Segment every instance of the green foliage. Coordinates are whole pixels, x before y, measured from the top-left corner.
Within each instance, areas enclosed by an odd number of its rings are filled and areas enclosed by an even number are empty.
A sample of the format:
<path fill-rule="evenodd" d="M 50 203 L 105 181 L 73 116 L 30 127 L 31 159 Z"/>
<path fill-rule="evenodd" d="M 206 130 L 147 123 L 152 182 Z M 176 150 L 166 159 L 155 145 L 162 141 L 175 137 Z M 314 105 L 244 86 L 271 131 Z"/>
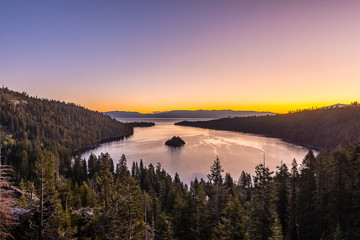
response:
<path fill-rule="evenodd" d="M 282 235 L 283 235 L 288 232 L 289 219 L 290 215 L 289 192 L 289 186 L 290 182 L 289 181 L 290 175 L 287 168 L 286 164 L 282 164 L 281 166 L 277 167 L 278 171 L 277 170 L 276 175 L 274 180 L 276 196 L 275 201 L 276 206 L 279 219 L 276 218 L 277 224 L 280 224 L 282 231 Z"/>
<path fill-rule="evenodd" d="M 19 201 L 18 205 L 21 207 L 26 207 L 26 203 L 27 205 L 26 200 L 26 199 L 24 195 L 25 194 L 22 194 L 19 199 Z"/>
<path fill-rule="evenodd" d="M 233 198 L 230 194 L 226 205 L 223 210 L 223 215 L 220 220 L 216 227 L 215 226 L 213 237 L 216 237 L 216 239 L 245 239 L 246 233 L 245 222 L 246 216 L 245 211 L 239 199 Z"/>
<path fill-rule="evenodd" d="M 208 174 L 208 178 L 211 184 L 215 185 L 224 183 L 223 182 L 223 179 L 222 174 L 223 170 L 221 166 L 220 161 L 218 157 L 216 157 L 216 159 L 213 164 L 210 168 L 210 174 Z"/>
<path fill-rule="evenodd" d="M 192 209 L 189 219 L 190 221 L 190 225 L 191 235 L 196 239 L 205 239 L 208 233 L 209 221 L 208 217 L 209 213 L 209 210 L 207 206 L 207 197 L 205 189 L 205 182 L 200 180 L 200 183 L 196 177 L 195 179 L 191 184 L 190 191 L 188 197 L 189 201 L 188 202 L 189 208 Z"/>
<path fill-rule="evenodd" d="M 111 228 L 110 226 L 111 233 L 107 234 L 110 239 L 143 239 L 145 231 L 144 218 L 144 212 L 142 208 L 142 196 L 141 191 L 132 177 L 128 177 L 116 182 L 116 188 L 117 190 L 113 201 L 111 205 L 110 213 Z"/>
<path fill-rule="evenodd" d="M 123 156 L 115 171 L 113 162 L 109 154 L 102 154 L 98 157 L 90 156 L 92 171 L 86 171 L 85 181 L 73 184 L 73 176 L 66 178 L 62 176 L 57 177 L 56 170 L 57 160 L 54 155 L 47 151 L 40 151 L 37 168 L 40 175 L 35 184 L 38 197 L 40 193 L 41 178 L 43 182 L 44 206 L 43 239 L 191 239 L 347 239 L 357 239 L 359 235 L 358 220 L 360 213 L 358 202 L 360 194 L 359 180 L 360 174 L 360 143 L 356 142 L 352 144 L 344 143 L 333 151 L 328 150 L 315 157 L 312 150 L 304 157 L 299 171 L 294 159 L 290 173 L 285 163 L 279 166 L 275 175 L 262 164 L 256 166 L 252 184 L 248 184 L 248 173 L 243 173 L 239 184 L 235 184 L 229 173 L 223 178 L 220 160 L 216 158 L 208 176 L 208 181 L 195 179 L 188 187 L 182 183 L 177 173 L 173 179 L 158 163 L 155 169 L 151 163 L 147 168 L 141 162 L 132 164 L 131 175 L 127 168 L 126 157 Z M 32 226 L 39 226 L 39 207 L 33 208 L 34 201 L 27 200 L 27 205 L 22 207 L 30 210 L 34 216 L 20 225 L 25 230 L 24 237 L 13 234 L 18 239 L 36 239 L 37 232 Z M 30 192 L 32 183 L 23 181 L 20 186 Z"/>
<path fill-rule="evenodd" d="M 269 239 L 270 240 L 281 240 L 285 239 L 283 237 L 283 232 L 281 226 L 281 225 L 278 218 L 275 218 L 273 224 L 271 228 L 272 234 L 271 238 L 270 236 Z"/>
<path fill-rule="evenodd" d="M 45 150 L 41 155 L 37 163 L 37 167 L 40 180 L 38 187 L 38 193 L 40 196 L 39 208 L 40 210 L 40 219 L 38 227 L 38 239 L 52 239 L 65 238 L 72 235 L 77 229 L 71 227 L 70 217 L 68 216 L 68 212 L 63 210 L 59 194 L 56 185 L 56 174 L 55 167 L 56 163 L 53 154 Z"/>
<path fill-rule="evenodd" d="M 77 156 L 71 161 L 72 153 L 77 149 L 95 144 L 101 139 L 127 135 L 133 132 L 131 128 L 99 113 L 90 111 L 76 105 L 34 98 L 2 88 L 0 113 L 2 118 L 2 133 L 6 135 L 2 140 L 2 160 L 13 165 L 15 180 L 20 187 L 15 204 L 20 217 L 18 226 L 13 226 L 10 233 L 16 239 L 155 239 L 273 239 L 360 239 L 360 142 L 356 141 L 352 143 L 345 141 L 335 149 L 325 148 L 316 158 L 310 149 L 299 168 L 294 158 L 290 171 L 284 163 L 280 165 L 275 174 L 262 164 L 256 166 L 253 181 L 249 173 L 243 172 L 235 184 L 230 174 L 223 175 L 220 160 L 217 156 L 206 179 L 195 179 L 188 185 L 183 183 L 177 173 L 172 177 L 159 164 L 144 166 L 142 161 L 133 163 L 130 173 L 125 155 L 120 158 L 115 167 L 109 154 L 91 155 L 87 160 Z M 298 112 L 292 114 L 261 118 L 227 119 L 219 122 L 229 124 L 227 130 L 241 130 L 245 127 L 250 132 L 260 132 L 293 141 L 322 147 L 328 144 L 332 147 L 341 139 L 353 139 L 360 125 L 354 118 L 358 116 L 359 108 L 357 103 L 345 108 Z M 204 123 L 206 127 L 215 127 L 216 122 Z M 11 216 L 7 209 L 2 215 Z"/>
<path fill-rule="evenodd" d="M 95 173 L 94 178 L 94 179 L 98 193 L 99 198 L 99 202 L 106 208 L 108 207 L 110 202 L 114 196 L 113 197 L 114 183 L 114 176 L 112 171 L 111 170 L 112 160 L 109 155 L 105 154 L 106 155 L 102 154 L 100 157 L 99 162 L 99 171 Z"/>
<path fill-rule="evenodd" d="M 255 169 L 254 184 L 254 190 L 252 194 L 252 199 L 250 200 L 248 225 L 249 229 L 249 233 L 250 239 L 267 239 L 272 236 L 271 226 L 272 226 L 274 219 L 273 212 L 275 211 L 273 201 L 274 197 L 274 193 L 272 183 L 272 172 L 266 167 L 262 164 L 258 164 Z"/>
<path fill-rule="evenodd" d="M 304 159 L 301 166 L 298 184 L 297 203 L 298 230 L 299 238 L 302 239 L 319 239 L 319 227 L 318 209 L 316 205 L 316 189 L 317 191 L 315 174 L 316 172 L 316 160 L 312 151 L 310 150 Z"/>
<path fill-rule="evenodd" d="M 36 149 L 40 146 L 52 151 L 59 161 L 56 167 L 61 174 L 66 174 L 66 177 L 73 176 L 75 181 L 79 184 L 86 179 L 82 179 L 83 173 L 79 172 L 80 176 L 71 174 L 71 156 L 73 152 L 96 145 L 101 142 L 126 136 L 132 134 L 133 130 L 132 126 L 117 121 L 101 113 L 88 110 L 83 107 L 70 103 L 66 103 L 57 101 L 30 97 L 25 93 L 20 93 L 4 88 L 0 88 L 0 100 L 1 104 L 0 111 L 1 121 L 0 125 L 3 126 L 8 134 L 2 141 L 3 151 L 3 155 L 8 159 L 9 163 L 15 167 L 17 180 L 18 182 L 22 177 L 25 181 L 37 179 L 35 165 L 38 154 Z M 74 168 L 76 174 L 80 167 L 76 163 Z"/>

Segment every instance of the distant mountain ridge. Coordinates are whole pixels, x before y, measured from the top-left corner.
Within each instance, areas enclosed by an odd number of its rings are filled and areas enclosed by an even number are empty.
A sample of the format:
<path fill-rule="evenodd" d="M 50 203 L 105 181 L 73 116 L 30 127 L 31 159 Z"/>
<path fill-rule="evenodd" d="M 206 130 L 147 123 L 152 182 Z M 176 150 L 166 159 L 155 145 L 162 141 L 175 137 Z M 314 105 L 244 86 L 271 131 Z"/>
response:
<path fill-rule="evenodd" d="M 113 118 L 215 118 L 238 117 L 261 116 L 271 115 L 275 115 L 275 113 L 269 112 L 245 111 L 223 110 L 174 110 L 170 111 L 157 113 L 144 114 L 137 112 L 118 111 L 114 111 L 104 112 L 104 114 L 108 115 Z"/>

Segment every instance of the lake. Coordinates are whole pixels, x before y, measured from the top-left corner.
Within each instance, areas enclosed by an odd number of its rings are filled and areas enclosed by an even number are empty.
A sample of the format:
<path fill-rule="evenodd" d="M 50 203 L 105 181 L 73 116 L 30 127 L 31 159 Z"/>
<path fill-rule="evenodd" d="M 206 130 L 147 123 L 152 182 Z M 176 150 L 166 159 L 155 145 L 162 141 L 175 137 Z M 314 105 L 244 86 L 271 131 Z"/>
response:
<path fill-rule="evenodd" d="M 172 177 L 177 172 L 183 182 L 188 183 L 196 177 L 205 179 L 214 160 L 218 155 L 225 173 L 229 172 L 235 181 L 237 180 L 243 170 L 253 174 L 256 165 L 263 162 L 265 153 L 266 164 L 271 170 L 275 171 L 277 166 L 282 162 L 287 164 L 291 169 L 291 161 L 295 158 L 299 165 L 307 152 L 307 149 L 278 139 L 249 134 L 225 131 L 213 130 L 181 126 L 175 126 L 174 123 L 184 120 L 199 120 L 197 119 L 117 119 L 125 122 L 140 121 L 155 122 L 155 127 L 138 128 L 134 128 L 134 134 L 127 139 L 102 144 L 98 147 L 82 154 L 82 158 L 88 158 L 92 152 L 96 155 L 108 152 L 116 164 L 123 153 L 126 156 L 129 169 L 131 169 L 132 162 L 142 159 L 145 166 L 148 166 L 151 162 L 155 167 L 158 162 Z M 187 143 L 180 148 L 173 148 L 165 145 L 164 142 L 174 136 L 179 136 Z"/>

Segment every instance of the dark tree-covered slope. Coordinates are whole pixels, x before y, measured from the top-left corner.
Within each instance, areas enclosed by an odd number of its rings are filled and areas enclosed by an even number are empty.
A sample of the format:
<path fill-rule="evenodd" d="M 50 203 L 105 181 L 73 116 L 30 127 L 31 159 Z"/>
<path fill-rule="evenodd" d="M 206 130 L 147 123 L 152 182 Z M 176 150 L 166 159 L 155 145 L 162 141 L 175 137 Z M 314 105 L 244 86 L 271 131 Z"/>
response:
<path fill-rule="evenodd" d="M 68 103 L 52 100 L 31 97 L 24 93 L 15 92 L 5 88 L 0 88 L 0 98 L 1 136 L 8 136 L 8 140 L 3 140 L 2 149 L 5 161 L 15 167 L 19 177 L 26 179 L 34 174 L 34 163 L 36 160 L 36 154 L 40 148 L 45 148 L 51 150 L 59 161 L 59 168 L 60 172 L 64 172 L 70 169 L 71 161 L 71 155 L 74 151 L 94 145 L 101 141 L 119 138 L 132 134 L 133 130 L 132 126 L 117 121 L 99 112 L 92 111 L 72 103 Z"/>
<path fill-rule="evenodd" d="M 83 107 L 70 103 L 66 103 L 58 101 L 30 97 L 25 93 L 20 93 L 3 88 L 0 89 L 1 99 L 1 125 L 17 139 L 26 138 L 30 140 L 38 139 L 43 144 L 55 142 L 74 150 L 85 146 L 94 144 L 101 139 L 128 135 L 132 133 L 132 127 L 117 121 L 101 113 L 89 110 Z"/>
<path fill-rule="evenodd" d="M 342 140 L 354 140 L 358 135 L 360 131 L 360 107 L 356 102 L 346 107 L 325 109 L 307 110 L 286 114 L 280 114 L 273 116 L 245 117 L 243 118 L 227 118 L 216 120 L 191 122 L 187 121 L 176 123 L 176 125 L 197 127 L 220 130 L 236 131 L 241 132 L 259 134 L 271 137 L 279 138 L 294 143 L 317 148 L 323 148 L 328 146 L 333 147 L 337 146 Z"/>

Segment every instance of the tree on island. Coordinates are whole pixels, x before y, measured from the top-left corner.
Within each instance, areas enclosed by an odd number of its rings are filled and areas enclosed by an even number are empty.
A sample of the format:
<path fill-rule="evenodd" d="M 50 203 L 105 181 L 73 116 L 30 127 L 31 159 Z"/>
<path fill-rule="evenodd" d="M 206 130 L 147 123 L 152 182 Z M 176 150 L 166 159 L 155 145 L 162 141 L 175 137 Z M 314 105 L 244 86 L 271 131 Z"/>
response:
<path fill-rule="evenodd" d="M 179 147 L 184 145 L 185 143 L 184 139 L 183 141 L 179 136 L 173 136 L 173 138 L 166 141 L 165 144 L 166 145 L 174 147 Z"/>

